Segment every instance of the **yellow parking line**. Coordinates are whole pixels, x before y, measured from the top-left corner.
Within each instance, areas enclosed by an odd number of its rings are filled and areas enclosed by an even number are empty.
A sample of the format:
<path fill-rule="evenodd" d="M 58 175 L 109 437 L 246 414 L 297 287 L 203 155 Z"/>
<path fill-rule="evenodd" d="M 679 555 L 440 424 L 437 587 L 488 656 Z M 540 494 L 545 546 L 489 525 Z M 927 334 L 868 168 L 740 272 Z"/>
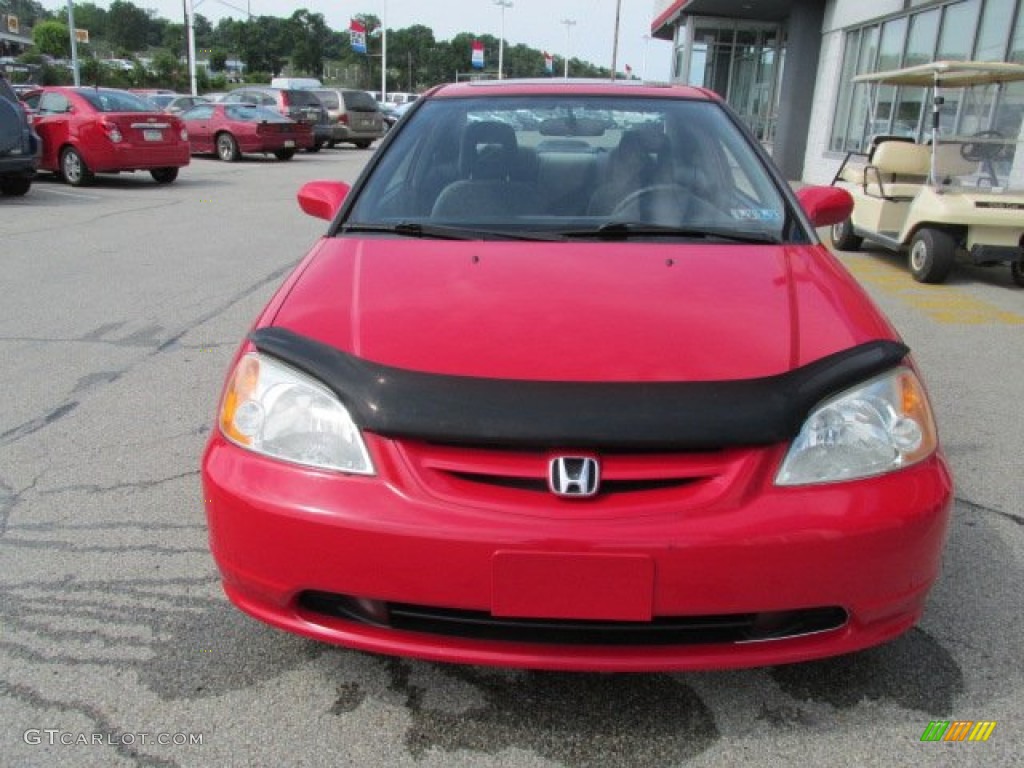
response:
<path fill-rule="evenodd" d="M 1002 309 L 985 301 L 973 297 L 956 287 L 939 285 L 923 287 L 898 267 L 868 256 L 843 256 L 840 257 L 846 267 L 863 283 L 895 296 L 940 323 L 970 325 L 996 324 L 1003 325 L 1024 325 L 1024 315 Z"/>

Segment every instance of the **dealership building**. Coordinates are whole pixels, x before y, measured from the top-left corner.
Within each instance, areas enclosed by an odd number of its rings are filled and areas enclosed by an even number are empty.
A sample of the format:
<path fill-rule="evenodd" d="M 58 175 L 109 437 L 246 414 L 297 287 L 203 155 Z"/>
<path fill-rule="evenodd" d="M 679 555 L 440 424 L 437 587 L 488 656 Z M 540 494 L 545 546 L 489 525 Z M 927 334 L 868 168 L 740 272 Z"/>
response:
<path fill-rule="evenodd" d="M 768 149 L 789 179 L 828 184 L 847 151 L 865 148 L 872 135 L 893 134 L 924 138 L 931 106 L 930 90 L 922 87 L 891 88 L 879 93 L 878 108 L 870 109 L 867 86 L 851 84 L 853 76 L 945 59 L 1024 62 L 1024 0 L 655 0 L 652 36 L 673 41 L 672 81 L 707 87 L 725 98 Z M 982 122 L 1015 136 L 1020 135 L 1024 98 L 1024 82 L 1002 87 Z M 943 117 L 957 127 L 965 124 L 965 105 L 955 101 L 942 108 L 952 113 Z"/>

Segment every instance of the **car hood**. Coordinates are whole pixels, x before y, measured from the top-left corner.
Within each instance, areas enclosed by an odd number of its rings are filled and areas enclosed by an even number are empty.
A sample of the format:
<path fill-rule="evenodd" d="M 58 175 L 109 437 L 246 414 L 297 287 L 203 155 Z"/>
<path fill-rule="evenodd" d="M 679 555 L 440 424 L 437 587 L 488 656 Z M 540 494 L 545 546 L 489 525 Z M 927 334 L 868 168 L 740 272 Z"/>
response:
<path fill-rule="evenodd" d="M 747 379 L 779 374 L 838 351 L 875 339 L 896 339 L 895 333 L 854 281 L 822 246 L 710 245 L 604 243 L 472 242 L 380 238 L 324 238 L 258 324 L 280 326 L 367 360 L 399 368 L 448 375 L 543 381 L 709 381 Z"/>

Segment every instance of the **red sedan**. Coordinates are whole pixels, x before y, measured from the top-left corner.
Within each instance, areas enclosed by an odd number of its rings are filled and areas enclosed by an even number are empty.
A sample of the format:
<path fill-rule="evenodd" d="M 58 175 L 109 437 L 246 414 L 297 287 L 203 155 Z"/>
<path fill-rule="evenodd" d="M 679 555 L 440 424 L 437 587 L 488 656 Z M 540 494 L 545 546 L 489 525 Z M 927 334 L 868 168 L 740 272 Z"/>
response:
<path fill-rule="evenodd" d="M 853 202 L 844 190 L 808 186 L 794 193 L 732 110 L 707 90 L 631 83 L 507 82 L 444 85 L 418 99 L 353 188 L 340 181 L 311 181 L 298 193 L 302 209 L 332 224 L 264 309 L 233 360 L 201 469 L 211 545 L 228 597 L 245 612 L 285 630 L 358 649 L 451 662 L 569 670 L 650 671 L 780 664 L 848 653 L 890 640 L 916 624 L 940 569 L 953 485 L 918 366 L 892 326 L 814 232 L 847 217 Z"/>
<path fill-rule="evenodd" d="M 123 90 L 87 87 L 45 87 L 26 94 L 23 98 L 34 114 L 34 128 L 42 139 L 43 153 L 40 170 L 54 171 L 74 187 L 89 184 L 97 173 L 115 173 L 126 171 L 147 170 L 158 183 L 170 183 L 176 179 L 180 168 L 189 164 L 188 138 L 184 125 L 177 117 L 160 112 L 143 98 Z"/>
<path fill-rule="evenodd" d="M 272 154 L 280 160 L 290 160 L 298 149 L 311 148 L 315 142 L 310 124 L 298 123 L 266 108 L 248 104 L 209 103 L 195 106 L 180 116 L 188 128 L 192 154 L 216 154 L 222 161 L 231 162 L 238 160 L 243 153 L 257 153 Z"/>

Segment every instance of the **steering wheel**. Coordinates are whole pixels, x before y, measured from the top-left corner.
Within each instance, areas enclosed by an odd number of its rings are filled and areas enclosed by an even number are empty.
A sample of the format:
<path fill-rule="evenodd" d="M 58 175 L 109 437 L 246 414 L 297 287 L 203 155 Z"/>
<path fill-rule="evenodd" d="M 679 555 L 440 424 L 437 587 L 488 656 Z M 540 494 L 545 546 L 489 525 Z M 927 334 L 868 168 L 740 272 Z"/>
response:
<path fill-rule="evenodd" d="M 975 162 L 995 161 L 1000 158 L 1006 148 L 1006 144 L 975 141 L 967 141 L 960 146 L 961 156 L 968 161 Z M 995 130 L 984 130 L 974 134 L 969 138 L 976 139 L 1005 139 L 1004 135 Z"/>
<path fill-rule="evenodd" d="M 627 218 L 654 224 L 676 225 L 685 219 L 693 203 L 693 193 L 678 184 L 664 183 L 643 187 L 629 194 L 618 203 L 610 213 L 610 219 Z"/>

